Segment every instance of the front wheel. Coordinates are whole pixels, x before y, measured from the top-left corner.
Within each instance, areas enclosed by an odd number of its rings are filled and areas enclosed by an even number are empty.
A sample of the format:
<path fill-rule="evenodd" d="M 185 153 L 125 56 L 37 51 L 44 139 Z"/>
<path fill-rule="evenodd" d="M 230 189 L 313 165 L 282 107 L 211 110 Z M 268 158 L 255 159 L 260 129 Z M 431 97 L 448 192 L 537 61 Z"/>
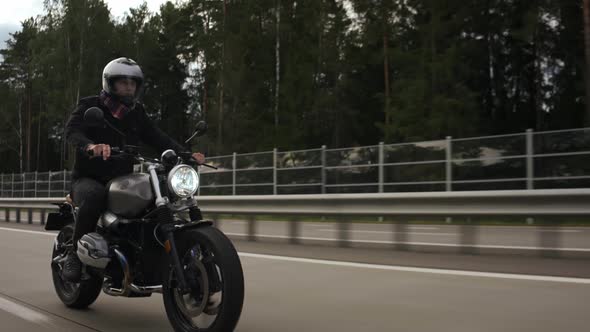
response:
<path fill-rule="evenodd" d="M 174 268 L 169 268 L 163 287 L 163 297 L 165 309 L 170 322 L 176 332 L 212 332 L 233 331 L 237 324 L 242 310 L 244 295 L 244 280 L 242 268 L 237 252 L 229 239 L 220 231 L 213 227 L 208 226 L 200 228 L 186 230 L 176 236 L 176 243 L 181 262 L 183 266 L 185 279 L 191 291 L 181 291 L 177 286 Z"/>

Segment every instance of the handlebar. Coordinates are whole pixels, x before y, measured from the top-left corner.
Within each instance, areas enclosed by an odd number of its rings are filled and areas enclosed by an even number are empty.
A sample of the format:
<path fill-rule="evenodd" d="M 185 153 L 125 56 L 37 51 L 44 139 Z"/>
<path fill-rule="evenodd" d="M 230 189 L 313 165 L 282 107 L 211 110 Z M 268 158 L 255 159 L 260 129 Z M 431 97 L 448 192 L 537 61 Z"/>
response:
<path fill-rule="evenodd" d="M 111 158 L 115 156 L 127 157 L 131 156 L 142 161 L 146 158 L 141 157 L 137 151 L 138 147 L 136 146 L 127 145 L 122 147 L 111 146 Z M 192 153 L 188 152 L 178 152 L 179 156 L 183 159 L 184 162 L 193 166 L 203 166 L 217 170 L 218 168 L 214 166 L 204 163 L 200 164 L 192 157 Z M 86 153 L 88 156 L 93 157 L 94 155 L 93 150 L 87 150 Z M 159 160 L 154 160 L 152 161 L 162 162 Z"/>
<path fill-rule="evenodd" d="M 203 166 L 217 170 L 218 168 L 214 166 L 205 163 L 201 164 L 200 164 L 193 158 L 192 153 L 188 152 L 178 152 L 179 155 L 186 163 L 198 166 Z"/>

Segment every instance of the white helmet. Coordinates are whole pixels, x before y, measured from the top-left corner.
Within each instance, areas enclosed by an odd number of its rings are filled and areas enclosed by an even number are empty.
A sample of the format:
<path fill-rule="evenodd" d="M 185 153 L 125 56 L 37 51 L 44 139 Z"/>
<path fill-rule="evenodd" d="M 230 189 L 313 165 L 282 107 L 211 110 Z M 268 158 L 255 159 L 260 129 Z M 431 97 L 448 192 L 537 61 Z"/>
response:
<path fill-rule="evenodd" d="M 109 94 L 114 95 L 114 81 L 119 78 L 129 78 L 135 80 L 137 85 L 137 88 L 132 103 L 136 102 L 143 88 L 144 76 L 142 71 L 138 64 L 130 58 L 122 57 L 111 61 L 104 67 L 102 78 L 102 82 L 103 90 Z"/>

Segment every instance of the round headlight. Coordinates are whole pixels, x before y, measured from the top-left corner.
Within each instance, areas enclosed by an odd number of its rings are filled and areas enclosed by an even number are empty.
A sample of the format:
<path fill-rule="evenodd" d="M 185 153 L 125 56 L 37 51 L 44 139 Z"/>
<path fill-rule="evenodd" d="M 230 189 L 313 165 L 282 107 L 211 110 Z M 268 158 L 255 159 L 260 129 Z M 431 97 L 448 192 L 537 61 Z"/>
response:
<path fill-rule="evenodd" d="M 168 186 L 171 191 L 176 195 L 182 198 L 186 198 L 190 197 L 195 194 L 198 189 L 199 185 L 199 177 L 196 171 L 191 167 L 187 165 L 178 165 L 171 170 L 168 177 Z"/>

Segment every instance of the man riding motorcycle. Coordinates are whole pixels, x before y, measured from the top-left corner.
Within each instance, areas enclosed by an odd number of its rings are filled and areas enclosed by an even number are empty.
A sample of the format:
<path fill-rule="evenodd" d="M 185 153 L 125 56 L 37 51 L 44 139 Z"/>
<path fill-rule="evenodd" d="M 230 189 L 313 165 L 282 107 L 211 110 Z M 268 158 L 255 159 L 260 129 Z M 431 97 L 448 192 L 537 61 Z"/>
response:
<path fill-rule="evenodd" d="M 99 217 L 106 208 L 107 191 L 105 186 L 113 178 L 133 172 L 133 159 L 111 158 L 111 146 L 138 145 L 142 142 L 161 152 L 170 149 L 177 151 L 185 151 L 185 148 L 156 127 L 148 117 L 142 104 L 137 101 L 142 90 L 144 79 L 143 72 L 134 60 L 122 57 L 109 62 L 104 68 L 102 78 L 102 90 L 99 95 L 81 99 L 69 119 L 65 131 L 68 142 L 74 146 L 76 151 L 75 165 L 72 174 L 72 199 L 79 208 L 73 238 L 74 247 L 83 235 L 94 231 Z M 63 276 L 70 281 L 78 281 L 81 276 L 81 263 L 74 249 L 67 257 L 64 265 Z M 86 125 L 83 120 L 85 111 L 91 107 L 99 107 L 104 113 L 104 118 L 109 124 L 100 128 Z M 200 164 L 205 163 L 205 156 L 200 153 L 193 153 L 193 158 Z"/>

